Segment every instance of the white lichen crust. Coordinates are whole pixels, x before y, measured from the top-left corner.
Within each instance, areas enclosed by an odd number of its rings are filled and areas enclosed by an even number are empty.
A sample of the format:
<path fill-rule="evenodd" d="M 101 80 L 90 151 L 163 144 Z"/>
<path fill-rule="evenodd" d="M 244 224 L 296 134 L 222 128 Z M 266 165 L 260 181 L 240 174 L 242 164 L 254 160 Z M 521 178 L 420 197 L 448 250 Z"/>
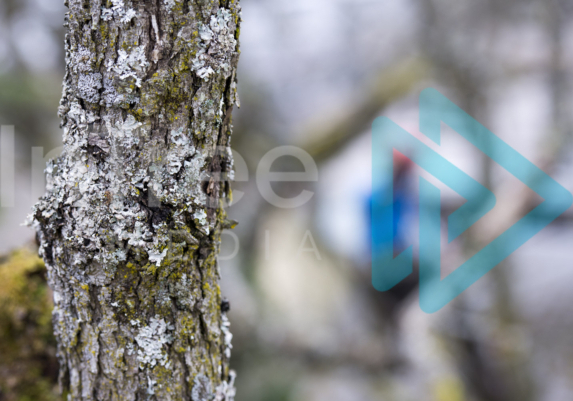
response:
<path fill-rule="evenodd" d="M 66 21 L 66 73 L 60 109 L 64 134 L 64 153 L 47 166 L 48 191 L 35 207 L 31 219 L 38 233 L 40 252 L 46 263 L 55 304 L 53 319 L 59 345 L 60 381 L 70 400 L 227 400 L 234 398 L 234 373 L 228 368 L 232 338 L 222 309 L 217 258 L 221 230 L 229 225 L 221 205 L 231 195 L 228 183 L 222 179 L 232 168 L 230 147 L 231 111 L 236 101 L 236 74 L 240 12 L 238 0 L 69 0 Z"/>

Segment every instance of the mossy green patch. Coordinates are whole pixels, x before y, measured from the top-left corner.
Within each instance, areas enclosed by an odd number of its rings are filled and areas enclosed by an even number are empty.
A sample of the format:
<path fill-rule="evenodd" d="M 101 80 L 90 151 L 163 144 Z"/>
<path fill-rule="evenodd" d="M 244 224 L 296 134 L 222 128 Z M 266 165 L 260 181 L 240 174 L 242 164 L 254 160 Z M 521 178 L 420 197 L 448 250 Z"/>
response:
<path fill-rule="evenodd" d="M 27 400 L 44 401 L 61 400 L 57 388 L 57 377 L 56 342 L 52 333 L 51 314 L 53 306 L 50 292 L 45 277 L 46 272 L 43 261 L 32 250 L 23 248 L 4 258 L 0 264 L 0 388 L 3 401 Z"/>

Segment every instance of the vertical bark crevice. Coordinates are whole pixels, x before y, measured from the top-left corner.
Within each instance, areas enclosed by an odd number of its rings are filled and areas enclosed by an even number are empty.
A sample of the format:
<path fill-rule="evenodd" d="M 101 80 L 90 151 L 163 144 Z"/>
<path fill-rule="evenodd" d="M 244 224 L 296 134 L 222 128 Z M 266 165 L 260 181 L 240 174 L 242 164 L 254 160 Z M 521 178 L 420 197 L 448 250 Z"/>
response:
<path fill-rule="evenodd" d="M 46 263 L 55 305 L 53 318 L 61 368 L 60 382 L 70 400 L 233 400 L 234 373 L 229 369 L 231 338 L 228 321 L 222 308 L 217 261 L 221 231 L 226 223 L 223 205 L 230 192 L 228 184 L 220 181 L 222 172 L 230 172 L 230 114 L 236 98 L 236 74 L 240 12 L 238 1 L 230 0 L 223 6 L 211 0 L 69 0 L 66 18 L 66 72 L 60 110 L 64 135 L 63 155 L 47 164 L 47 193 L 34 208 L 32 222 L 38 233 L 40 252 Z"/>

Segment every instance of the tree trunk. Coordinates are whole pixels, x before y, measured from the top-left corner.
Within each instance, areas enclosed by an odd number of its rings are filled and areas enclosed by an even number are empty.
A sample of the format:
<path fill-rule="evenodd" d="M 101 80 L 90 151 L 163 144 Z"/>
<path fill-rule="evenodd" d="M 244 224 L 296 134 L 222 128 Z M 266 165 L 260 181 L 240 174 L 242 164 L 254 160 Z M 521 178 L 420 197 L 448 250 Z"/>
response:
<path fill-rule="evenodd" d="M 34 208 L 33 216 L 54 297 L 53 321 L 58 342 L 61 387 L 71 400 L 232 400 L 234 373 L 228 369 L 231 341 L 226 315 L 227 305 L 220 296 L 217 257 L 221 230 L 230 226 L 222 207 L 231 194 L 225 175 L 233 170 L 230 149 L 231 111 L 236 99 L 236 73 L 240 12 L 238 0 L 71 0 L 67 1 L 66 72 L 60 110 L 64 132 L 63 156 L 47 164 L 47 193 Z"/>

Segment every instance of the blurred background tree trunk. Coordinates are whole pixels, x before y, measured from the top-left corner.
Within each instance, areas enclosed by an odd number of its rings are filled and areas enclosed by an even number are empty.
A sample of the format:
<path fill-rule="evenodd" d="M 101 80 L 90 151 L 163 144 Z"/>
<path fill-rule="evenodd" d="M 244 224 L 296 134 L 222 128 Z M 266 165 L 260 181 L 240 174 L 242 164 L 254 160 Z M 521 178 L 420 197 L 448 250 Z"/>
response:
<path fill-rule="evenodd" d="M 231 195 L 225 175 L 233 170 L 230 149 L 231 111 L 236 100 L 236 74 L 240 12 L 238 1 L 171 0 L 157 1 L 119 0 L 69 0 L 66 21 L 66 72 L 60 110 L 64 135 L 64 154 L 47 165 L 47 193 L 35 207 L 33 217 L 54 298 L 53 324 L 58 346 L 61 386 L 71 400 L 232 400 L 234 375 L 229 369 L 231 338 L 225 313 L 229 305 L 220 296 L 217 258 L 221 230 L 233 225 L 226 219 L 223 204 Z"/>

